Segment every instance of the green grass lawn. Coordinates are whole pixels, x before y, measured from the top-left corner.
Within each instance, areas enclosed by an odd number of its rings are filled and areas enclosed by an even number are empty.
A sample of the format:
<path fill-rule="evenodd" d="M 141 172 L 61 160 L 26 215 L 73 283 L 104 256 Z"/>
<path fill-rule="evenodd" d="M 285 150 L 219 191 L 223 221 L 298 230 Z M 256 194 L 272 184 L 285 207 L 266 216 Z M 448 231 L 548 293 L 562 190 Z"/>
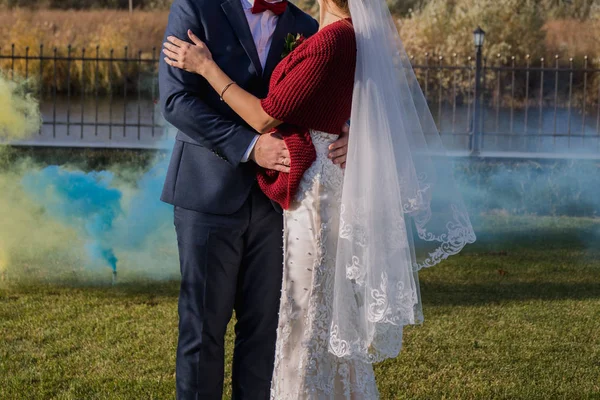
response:
<path fill-rule="evenodd" d="M 454 259 L 421 274 L 422 295 L 425 307 L 425 325 L 407 329 L 403 351 L 398 359 L 388 361 L 376 367 L 382 399 L 600 399 L 600 221 L 585 219 L 515 218 L 492 217 L 480 224 L 478 243 Z M 33 281 L 16 283 L 4 282 L 0 289 L 0 399 L 174 399 L 174 370 L 177 321 L 176 307 L 178 283 L 125 282 L 116 286 L 43 284 Z M 229 334 L 227 356 L 230 361 L 233 336 Z"/>

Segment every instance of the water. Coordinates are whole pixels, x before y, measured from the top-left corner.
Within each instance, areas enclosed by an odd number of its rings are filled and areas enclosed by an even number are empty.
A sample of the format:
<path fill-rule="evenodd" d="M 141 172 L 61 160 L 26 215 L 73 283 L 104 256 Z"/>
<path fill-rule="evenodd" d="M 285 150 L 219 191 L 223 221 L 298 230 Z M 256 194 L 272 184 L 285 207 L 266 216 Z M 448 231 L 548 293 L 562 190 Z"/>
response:
<path fill-rule="evenodd" d="M 153 99 L 121 98 L 112 99 L 105 97 L 99 99 L 85 98 L 82 105 L 79 97 L 59 97 L 54 107 L 52 99 L 46 99 L 41 105 L 44 124 L 40 133 L 18 143 L 25 145 L 89 147 L 126 148 L 162 148 L 167 139 L 176 133 L 162 128 L 162 116 Z M 504 108 L 499 109 L 489 108 L 483 110 L 484 132 L 482 139 L 482 155 L 527 157 L 531 155 L 552 157 L 565 156 L 600 157 L 600 128 L 596 110 L 587 110 L 585 118 L 580 109 L 556 108 L 550 106 L 544 108 L 532 107 L 527 110 Z M 432 112 L 440 129 L 443 142 L 451 154 L 464 155 L 469 154 L 471 109 L 466 106 L 458 106 L 455 110 L 450 106 L 444 106 L 440 112 L 434 105 Z"/>
<path fill-rule="evenodd" d="M 532 107 L 527 110 L 504 108 L 488 108 L 483 110 L 484 125 L 481 150 L 483 155 L 506 156 L 516 155 L 559 156 L 600 157 L 600 126 L 597 112 L 587 110 L 585 116 L 580 109 L 557 108 L 549 107 L 541 109 Z M 464 105 L 453 111 L 452 107 L 444 107 L 441 113 L 437 110 L 432 110 L 440 131 L 444 144 L 449 151 L 459 153 L 469 150 L 470 130 L 472 111 Z"/>
<path fill-rule="evenodd" d="M 22 145 L 49 146 L 126 148 L 163 148 L 165 142 L 176 133 L 172 130 L 168 130 L 162 127 L 163 121 L 157 106 L 153 100 L 132 98 L 126 100 L 122 98 L 112 99 L 105 97 L 96 100 L 92 98 L 85 98 L 82 103 L 81 98 L 73 97 L 69 100 L 65 97 L 59 97 L 55 103 L 51 99 L 41 102 L 40 108 L 42 113 L 44 123 L 40 132 L 16 143 Z"/>

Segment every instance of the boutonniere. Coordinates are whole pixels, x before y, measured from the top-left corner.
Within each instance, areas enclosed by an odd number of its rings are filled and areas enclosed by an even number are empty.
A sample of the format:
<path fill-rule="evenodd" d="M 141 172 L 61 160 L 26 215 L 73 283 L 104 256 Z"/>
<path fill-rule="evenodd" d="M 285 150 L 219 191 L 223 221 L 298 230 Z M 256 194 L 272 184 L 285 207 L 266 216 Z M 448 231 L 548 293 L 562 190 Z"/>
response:
<path fill-rule="evenodd" d="M 294 35 L 290 33 L 286 36 L 285 41 L 284 50 L 281 56 L 283 60 L 287 55 L 288 55 L 301 44 L 305 41 L 305 37 L 301 34 L 298 34 Z"/>

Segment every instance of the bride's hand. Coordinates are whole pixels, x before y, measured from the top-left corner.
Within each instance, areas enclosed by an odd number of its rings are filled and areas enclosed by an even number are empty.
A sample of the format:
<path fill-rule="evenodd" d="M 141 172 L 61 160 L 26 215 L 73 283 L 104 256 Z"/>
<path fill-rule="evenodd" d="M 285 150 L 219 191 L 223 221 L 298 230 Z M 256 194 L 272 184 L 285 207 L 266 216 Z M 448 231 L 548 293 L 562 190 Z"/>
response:
<path fill-rule="evenodd" d="M 212 55 L 206 45 L 189 29 L 187 34 L 194 44 L 183 41 L 174 36 L 167 37 L 168 42 L 164 43 L 163 53 L 167 56 L 164 61 L 169 65 L 190 72 L 205 76 L 208 70 L 213 63 Z"/>

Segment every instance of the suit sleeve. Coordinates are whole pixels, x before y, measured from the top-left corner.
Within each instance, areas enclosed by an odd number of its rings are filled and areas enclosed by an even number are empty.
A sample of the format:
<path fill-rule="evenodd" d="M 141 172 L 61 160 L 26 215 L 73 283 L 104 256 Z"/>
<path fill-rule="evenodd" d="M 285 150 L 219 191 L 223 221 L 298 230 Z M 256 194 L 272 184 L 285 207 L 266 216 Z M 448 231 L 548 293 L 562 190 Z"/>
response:
<path fill-rule="evenodd" d="M 203 99 L 208 87 L 203 77 L 169 66 L 161 55 L 159 70 L 160 103 L 165 119 L 179 130 L 205 147 L 224 157 L 231 165 L 238 166 L 255 137 L 256 133 L 246 126 L 226 118 L 209 106 Z M 192 29 L 201 39 L 205 40 L 200 11 L 192 0 L 175 0 L 172 6 L 165 37 L 172 35 L 182 39 L 187 39 L 187 30 Z"/>

